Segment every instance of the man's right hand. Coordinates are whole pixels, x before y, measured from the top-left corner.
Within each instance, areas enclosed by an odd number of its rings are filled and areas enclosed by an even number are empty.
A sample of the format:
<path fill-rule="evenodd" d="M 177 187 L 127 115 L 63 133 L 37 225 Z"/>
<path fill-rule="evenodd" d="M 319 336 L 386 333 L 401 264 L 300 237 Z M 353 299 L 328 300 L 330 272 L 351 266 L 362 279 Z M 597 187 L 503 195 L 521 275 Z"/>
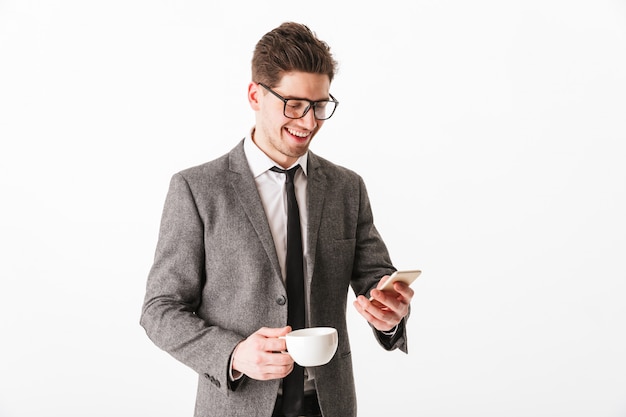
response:
<path fill-rule="evenodd" d="M 233 353 L 233 374 L 237 379 L 238 373 L 242 373 L 253 379 L 262 380 L 278 379 L 283 378 L 291 372 L 295 363 L 288 353 L 281 353 L 286 351 L 286 343 L 284 339 L 279 339 L 280 336 L 284 336 L 291 331 L 291 327 L 287 326 L 283 328 L 267 328 L 265 327 L 260 329 L 238 344 Z"/>

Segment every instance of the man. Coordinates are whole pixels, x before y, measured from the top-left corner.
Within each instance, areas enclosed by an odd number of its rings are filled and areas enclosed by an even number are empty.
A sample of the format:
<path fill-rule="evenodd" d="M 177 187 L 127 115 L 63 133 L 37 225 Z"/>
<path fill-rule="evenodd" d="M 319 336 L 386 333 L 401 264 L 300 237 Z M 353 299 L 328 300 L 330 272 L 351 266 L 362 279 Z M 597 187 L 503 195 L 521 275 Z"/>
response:
<path fill-rule="evenodd" d="M 354 307 L 369 322 L 379 343 L 386 349 L 407 351 L 406 324 L 413 290 L 398 282 L 391 293 L 374 289 L 395 271 L 383 242 L 373 224 L 371 208 L 362 178 L 353 172 L 333 164 L 309 151 L 311 141 L 339 104 L 329 91 L 337 67 L 328 46 L 304 25 L 287 22 L 265 35 L 257 44 L 252 59 L 252 81 L 248 87 L 248 99 L 257 119 L 250 134 L 225 156 L 173 175 L 164 208 L 154 263 L 149 275 L 141 323 L 153 342 L 199 374 L 195 416 L 301 416 L 347 417 L 356 415 L 356 400 L 346 320 L 347 291 L 350 285 L 357 295 Z M 336 354 L 327 365 L 301 370 L 286 351 L 285 340 L 280 338 L 291 331 L 295 309 L 305 322 L 294 327 L 330 326 L 338 330 L 339 342 Z M 297 239 L 292 237 L 292 219 L 300 222 Z M 286 208 L 295 205 L 299 216 L 289 216 Z M 296 203 L 288 197 L 290 183 L 296 195 Z M 295 251 L 300 263 L 290 267 Z M 301 291 L 292 293 L 294 285 L 300 285 Z M 298 239 L 298 250 L 290 249 Z M 299 284 L 292 277 L 300 273 Z"/>

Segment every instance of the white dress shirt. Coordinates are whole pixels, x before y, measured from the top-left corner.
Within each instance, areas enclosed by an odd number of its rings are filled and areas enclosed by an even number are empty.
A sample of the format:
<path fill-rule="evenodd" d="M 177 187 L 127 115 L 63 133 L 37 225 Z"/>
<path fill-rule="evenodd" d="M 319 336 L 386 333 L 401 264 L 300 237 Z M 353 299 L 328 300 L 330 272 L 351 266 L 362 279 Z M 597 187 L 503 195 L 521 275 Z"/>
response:
<path fill-rule="evenodd" d="M 253 131 L 244 139 L 244 151 L 252 174 L 254 178 L 271 231 L 280 265 L 283 281 L 286 281 L 287 226 L 287 197 L 285 189 L 286 175 L 282 173 L 271 171 L 272 167 L 277 166 L 282 169 L 257 146 L 252 139 Z M 304 154 L 290 168 L 299 164 L 302 168 L 296 172 L 294 179 L 294 185 L 300 216 L 304 261 L 304 277 L 307 271 L 306 256 L 308 252 L 307 233 L 308 218 L 307 203 L 307 170 L 308 154 Z M 315 390 L 313 371 L 305 368 L 305 392 Z M 242 375 L 232 376 L 232 358 L 231 360 L 231 379 L 239 379 Z M 305 296 L 305 311 L 308 311 L 308 298 Z"/>
<path fill-rule="evenodd" d="M 269 170 L 275 166 L 282 169 L 257 146 L 249 135 L 244 142 L 244 151 L 258 190 L 269 223 L 281 269 L 283 280 L 286 280 L 287 223 L 287 197 L 285 189 L 286 175 L 282 173 Z M 298 159 L 290 168 L 298 164 L 302 167 L 295 173 L 294 184 L 300 215 L 300 220 L 302 235 L 303 254 L 306 259 L 308 253 L 307 232 L 308 219 L 307 204 L 307 169 L 308 153 Z M 306 261 L 304 267 L 305 277 L 307 270 Z"/>

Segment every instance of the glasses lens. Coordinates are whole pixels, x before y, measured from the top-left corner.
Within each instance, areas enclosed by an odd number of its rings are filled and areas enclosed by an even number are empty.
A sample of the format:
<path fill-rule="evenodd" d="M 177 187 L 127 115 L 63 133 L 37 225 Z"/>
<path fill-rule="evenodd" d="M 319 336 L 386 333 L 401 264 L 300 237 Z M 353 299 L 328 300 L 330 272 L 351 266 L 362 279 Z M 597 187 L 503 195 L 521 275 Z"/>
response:
<path fill-rule="evenodd" d="M 303 117 L 305 113 L 309 110 L 310 104 L 308 101 L 291 99 L 287 99 L 285 103 L 284 112 L 285 116 L 289 118 L 297 119 Z"/>
<path fill-rule="evenodd" d="M 336 107 L 337 102 L 331 101 L 317 101 L 314 110 L 315 114 L 315 118 L 319 120 L 324 120 L 330 118 L 334 112 Z"/>

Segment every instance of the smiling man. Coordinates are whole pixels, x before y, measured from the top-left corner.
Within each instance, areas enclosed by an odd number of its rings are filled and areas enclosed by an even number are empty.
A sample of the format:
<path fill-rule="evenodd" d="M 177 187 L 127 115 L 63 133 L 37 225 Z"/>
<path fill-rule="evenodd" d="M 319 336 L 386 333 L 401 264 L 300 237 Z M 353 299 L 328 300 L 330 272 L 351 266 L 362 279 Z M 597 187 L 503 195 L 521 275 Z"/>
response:
<path fill-rule="evenodd" d="M 308 147 L 325 122 L 335 113 L 339 103 L 329 91 L 337 68 L 329 47 L 304 25 L 288 22 L 267 33 L 257 44 L 252 59 L 252 80 L 248 87 L 248 99 L 255 116 L 255 127 L 229 153 L 213 161 L 174 174 L 164 207 L 154 263 L 149 273 L 141 321 L 151 341 L 199 374 L 195 417 L 228 416 L 290 417 L 299 416 L 356 417 L 356 398 L 346 317 L 348 291 L 351 287 L 357 296 L 354 307 L 371 325 L 375 338 L 384 349 L 407 351 L 406 327 L 413 291 L 403 283 L 395 283 L 392 292 L 376 290 L 395 270 L 385 245 L 375 227 L 363 178 L 312 153 Z M 313 368 L 300 368 L 286 351 L 284 336 L 293 329 L 318 326 L 336 327 L 339 340 L 337 352 L 328 364 Z"/>
<path fill-rule="evenodd" d="M 321 128 L 326 118 L 331 116 L 338 103 L 329 93 L 330 85 L 329 75 L 292 71 L 283 74 L 280 80 L 273 89 L 261 82 L 252 82 L 249 86 L 248 96 L 251 106 L 256 112 L 256 127 L 253 139 L 256 145 L 269 157 L 274 161 L 287 168 L 294 164 L 300 156 L 305 155 L 314 136 Z M 291 92 L 287 98 L 278 92 Z M 297 97 L 318 97 L 314 100 L 304 99 Z M 261 77 L 261 73 L 256 76 Z"/>

